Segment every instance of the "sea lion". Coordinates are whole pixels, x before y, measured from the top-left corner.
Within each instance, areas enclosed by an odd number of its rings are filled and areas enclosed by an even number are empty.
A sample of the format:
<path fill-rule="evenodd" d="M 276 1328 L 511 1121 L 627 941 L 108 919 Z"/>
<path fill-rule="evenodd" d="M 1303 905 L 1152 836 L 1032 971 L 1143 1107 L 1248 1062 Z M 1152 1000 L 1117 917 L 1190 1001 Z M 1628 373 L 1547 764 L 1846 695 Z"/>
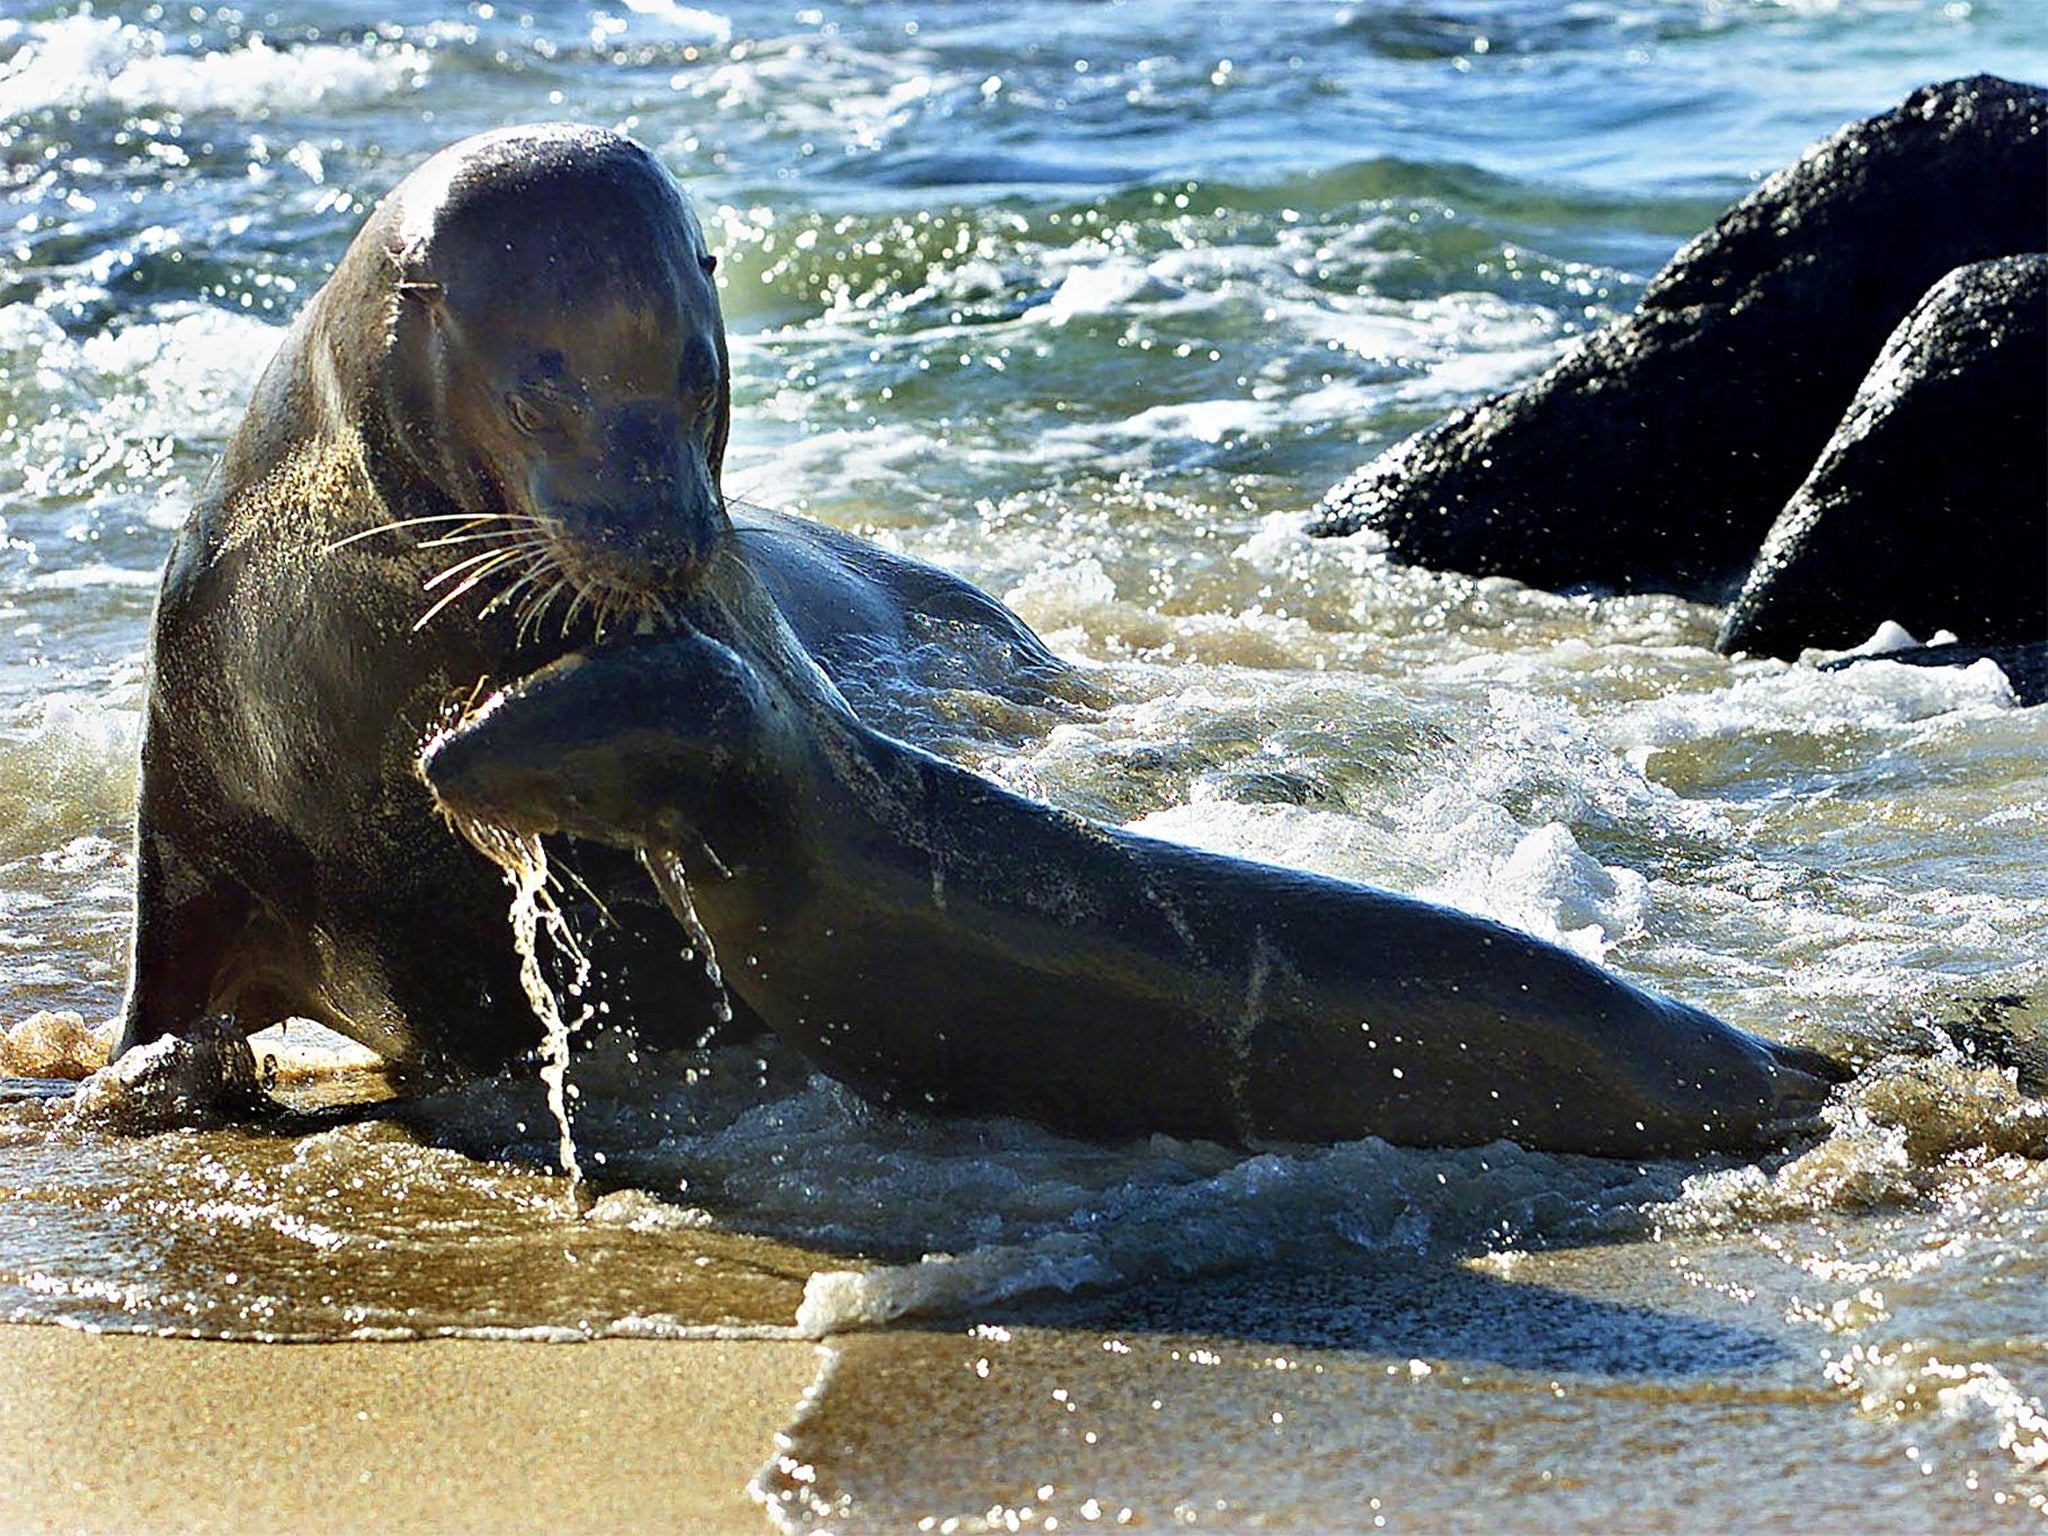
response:
<path fill-rule="evenodd" d="M 425 750 L 420 770 L 453 815 L 528 835 L 566 833 L 637 849 L 688 929 L 708 932 L 736 995 L 819 1067 L 869 1099 L 920 1110 L 1021 1116 L 1082 1137 L 1122 1138 L 1156 1131 L 1236 1145 L 1380 1138 L 1404 1144 L 1481 1144 L 1507 1138 L 1530 1148 L 1624 1156 L 1760 1150 L 1798 1131 L 1843 1073 L 1823 1056 L 1754 1038 L 1694 1008 L 1648 994 L 1575 955 L 1483 919 L 1361 886 L 1197 851 L 1083 822 L 874 731 L 706 636 L 683 634 L 572 654 L 500 692 Z"/>
<path fill-rule="evenodd" d="M 552 124 L 487 134 L 442 152 L 413 173 L 376 209 L 283 342 L 170 553 L 155 617 L 141 758 L 133 967 L 119 1048 L 124 1051 L 224 1015 L 243 1033 L 291 1015 L 326 1023 L 418 1077 L 485 1072 L 531 1049 L 539 1033 L 517 981 L 498 872 L 445 828 L 413 769 L 420 742 L 444 713 L 490 679 L 518 676 L 619 627 L 661 627 L 675 614 L 736 640 L 791 687 L 837 697 L 826 671 L 902 660 L 922 623 L 974 631 L 991 678 L 1057 677 L 1061 666 L 1016 617 L 946 573 L 769 512 L 730 517 L 719 480 L 731 417 L 727 354 L 710 253 L 685 197 L 650 153 L 623 136 L 584 127 Z M 665 920 L 629 860 L 597 848 L 578 872 L 616 921 L 592 936 L 609 993 L 649 1025 L 692 1033 L 710 1018 L 702 977 L 674 956 Z"/>

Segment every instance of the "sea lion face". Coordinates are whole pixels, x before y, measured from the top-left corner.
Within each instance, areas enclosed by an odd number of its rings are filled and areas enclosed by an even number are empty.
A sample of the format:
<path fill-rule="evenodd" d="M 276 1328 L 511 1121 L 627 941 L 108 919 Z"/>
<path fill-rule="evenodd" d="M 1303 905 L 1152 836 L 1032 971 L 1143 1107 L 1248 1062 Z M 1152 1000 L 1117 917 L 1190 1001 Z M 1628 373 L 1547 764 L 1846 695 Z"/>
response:
<path fill-rule="evenodd" d="M 698 633 L 683 632 L 573 653 L 499 691 L 424 748 L 419 768 L 444 812 L 524 835 L 566 834 L 620 846 L 690 850 L 690 865 L 700 870 L 750 858 L 772 834 L 795 790 L 787 780 L 803 761 L 796 726 L 781 695 L 733 650 Z"/>
<path fill-rule="evenodd" d="M 718 478 L 730 419 L 726 343 L 712 273 L 714 265 L 689 204 L 651 156 L 629 140 L 593 129 L 521 129 L 466 142 L 430 162 L 401 188 L 394 267 L 393 363 L 415 452 L 456 505 L 493 519 L 509 557 L 495 568 L 526 579 L 528 604 L 543 607 L 565 593 L 600 614 L 667 613 L 670 598 L 688 589 L 730 531 Z"/>

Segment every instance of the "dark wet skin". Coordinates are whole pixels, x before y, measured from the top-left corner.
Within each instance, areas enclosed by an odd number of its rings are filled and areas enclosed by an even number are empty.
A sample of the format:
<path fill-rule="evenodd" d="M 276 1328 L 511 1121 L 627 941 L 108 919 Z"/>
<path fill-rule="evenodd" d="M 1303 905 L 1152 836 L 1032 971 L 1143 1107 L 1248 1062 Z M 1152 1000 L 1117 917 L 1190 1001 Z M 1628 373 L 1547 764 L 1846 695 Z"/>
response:
<path fill-rule="evenodd" d="M 716 640 L 685 634 L 574 655 L 503 691 L 426 751 L 422 771 L 444 804 L 461 814 L 527 832 L 560 833 L 674 854 L 736 995 L 825 1071 L 877 1102 L 945 1113 L 1019 1115 L 1080 1136 L 1115 1138 L 1158 1132 L 1235 1144 L 1340 1141 L 1373 1134 L 1403 1144 L 1458 1145 L 1509 1139 L 1531 1148 L 1624 1156 L 1763 1150 L 1805 1130 L 1842 1070 L 1814 1053 L 1770 1043 L 1632 986 L 1574 955 L 1482 919 L 1352 884 L 1204 853 L 1095 826 L 1015 795 L 807 699 Z"/>
<path fill-rule="evenodd" d="M 473 799 L 479 814 L 546 827 L 609 916 L 581 923 L 616 1015 L 693 1040 L 713 1015 L 705 981 L 635 859 L 644 845 L 679 851 L 742 1001 L 855 1089 L 886 1102 L 965 1113 L 1010 1112 L 1099 1137 L 1158 1130 L 1217 1139 L 1488 1141 L 1621 1153 L 1765 1145 L 1812 1110 L 1825 1070 L 1511 931 L 1380 893 L 1111 833 L 1029 803 L 860 725 L 832 681 L 836 669 L 899 659 L 929 623 L 978 637 L 991 688 L 1059 675 L 1061 666 L 1002 606 L 945 574 L 775 513 L 731 519 L 719 490 L 729 392 L 710 256 L 679 192 L 637 145 L 588 130 L 521 130 L 460 146 L 421 170 L 380 207 L 283 346 L 172 553 L 158 613 L 142 766 L 135 959 L 122 1048 L 207 1026 L 246 1033 L 287 1015 L 326 1022 L 423 1079 L 492 1070 L 530 1051 L 539 1034 L 517 979 L 499 872 L 446 827 L 415 769 L 421 742 L 495 684 L 533 679 L 469 729 L 488 767 L 527 775 Z M 616 650 L 622 635 L 685 629 Z"/>
<path fill-rule="evenodd" d="M 287 1016 L 311 1017 L 373 1048 L 415 1081 L 492 1071 L 532 1050 L 539 1033 L 517 979 L 500 872 L 446 828 L 414 769 L 420 742 L 479 692 L 614 633 L 661 625 L 686 612 L 828 697 L 834 668 L 891 659 L 920 614 L 971 615 L 995 679 L 1063 670 L 1018 620 L 958 579 L 793 519 L 754 513 L 735 527 L 719 488 L 730 392 L 711 255 L 680 191 L 639 145 L 596 129 L 545 127 L 482 136 L 435 157 L 380 205 L 280 348 L 172 551 L 157 612 L 142 756 L 134 960 L 120 1049 L 223 1024 L 245 1034 Z M 694 1040 L 712 1021 L 712 997 L 629 855 L 596 846 L 557 850 L 604 906 L 582 923 L 618 1016 L 660 1039 Z"/>

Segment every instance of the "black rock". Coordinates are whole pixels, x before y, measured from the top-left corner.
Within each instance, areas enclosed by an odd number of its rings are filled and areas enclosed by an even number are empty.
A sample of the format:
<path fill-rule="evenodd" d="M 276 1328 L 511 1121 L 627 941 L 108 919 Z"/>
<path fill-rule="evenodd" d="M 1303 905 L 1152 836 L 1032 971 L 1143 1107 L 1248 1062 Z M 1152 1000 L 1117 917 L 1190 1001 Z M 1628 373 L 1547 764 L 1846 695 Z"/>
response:
<path fill-rule="evenodd" d="M 1895 110 L 1844 129 L 1768 180 L 1679 253 L 1651 284 L 1636 312 L 1582 344 L 1535 381 L 1464 410 L 1382 455 L 1328 495 L 1315 532 L 1336 536 L 1370 526 L 1386 534 L 1397 559 L 1476 574 L 1501 574 L 1552 589 L 1666 590 L 1718 602 L 1733 590 L 1783 505 L 1807 474 L 1886 338 L 1934 282 L 1958 265 L 2041 248 L 2048 237 L 2048 91 L 1983 76 L 1921 88 Z"/>
<path fill-rule="evenodd" d="M 1836 647 L 1861 642 L 1888 618 L 1919 635 L 1944 628 L 1976 644 L 2048 640 L 2048 255 L 2035 254 L 1961 267 L 1936 284 L 1885 345 L 1817 463 L 1773 524 L 1720 633 L 1719 649 L 1793 657 L 1806 646 Z"/>

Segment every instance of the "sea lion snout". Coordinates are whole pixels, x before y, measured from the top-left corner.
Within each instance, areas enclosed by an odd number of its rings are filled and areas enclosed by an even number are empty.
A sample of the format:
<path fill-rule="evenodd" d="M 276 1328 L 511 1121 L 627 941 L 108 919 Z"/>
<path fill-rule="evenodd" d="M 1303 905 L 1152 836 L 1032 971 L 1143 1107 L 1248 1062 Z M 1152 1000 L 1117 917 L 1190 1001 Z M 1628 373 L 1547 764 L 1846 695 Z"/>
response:
<path fill-rule="evenodd" d="M 499 827 L 524 835 L 547 834 L 561 830 L 561 810 L 581 793 L 564 775 L 559 761 L 533 749 L 539 744 L 517 728 L 509 732 L 491 724 L 491 715 L 503 698 L 501 693 L 465 720 L 431 738 L 420 751 L 419 772 L 444 814 Z"/>
<path fill-rule="evenodd" d="M 534 460 L 526 481 L 535 516 L 551 531 L 562 570 L 579 589 L 595 597 L 654 597 L 688 588 L 713 557 L 729 525 L 707 458 L 705 430 L 699 423 L 679 418 L 673 401 L 639 401 L 593 412 L 582 451 L 542 452 Z"/>
<path fill-rule="evenodd" d="M 785 725 L 760 676 L 731 650 L 704 636 L 688 633 L 571 655 L 499 691 L 459 723 L 428 741 L 420 756 L 419 771 L 444 811 L 522 833 L 564 833 L 628 847 L 696 843 L 706 827 L 729 829 L 738 838 L 761 822 Z"/>

